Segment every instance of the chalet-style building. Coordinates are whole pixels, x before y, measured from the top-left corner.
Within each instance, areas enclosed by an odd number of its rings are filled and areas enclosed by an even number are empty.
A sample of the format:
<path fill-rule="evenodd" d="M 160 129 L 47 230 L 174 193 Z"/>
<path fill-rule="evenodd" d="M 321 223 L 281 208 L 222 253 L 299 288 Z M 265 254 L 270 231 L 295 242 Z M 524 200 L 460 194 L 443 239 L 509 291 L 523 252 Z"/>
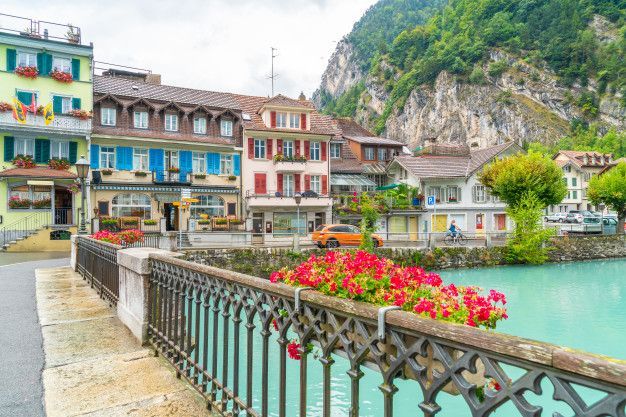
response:
<path fill-rule="evenodd" d="M 151 74 L 131 74 L 109 71 L 94 78 L 94 107 L 93 130 L 90 147 L 90 159 L 92 171 L 91 204 L 96 217 L 139 217 L 142 222 L 158 220 L 164 223 L 158 228 L 168 230 L 198 230 L 200 223 L 207 224 L 206 214 L 210 219 L 241 219 L 242 211 L 240 200 L 242 126 L 242 113 L 238 102 L 229 94 L 162 85 L 159 77 Z M 182 210 L 175 203 L 181 200 L 181 196 L 197 199 L 187 210 Z"/>

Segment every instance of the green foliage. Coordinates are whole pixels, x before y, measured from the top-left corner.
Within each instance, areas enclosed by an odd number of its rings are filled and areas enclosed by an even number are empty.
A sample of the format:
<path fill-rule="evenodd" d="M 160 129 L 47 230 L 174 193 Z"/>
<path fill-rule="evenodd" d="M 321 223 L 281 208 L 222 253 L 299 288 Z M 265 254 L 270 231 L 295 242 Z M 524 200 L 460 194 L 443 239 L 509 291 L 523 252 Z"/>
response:
<path fill-rule="evenodd" d="M 469 76 L 469 82 L 473 84 L 484 84 L 485 80 L 485 75 L 483 70 L 481 66 L 479 65 L 475 65 L 470 75 Z"/>
<path fill-rule="evenodd" d="M 569 135 L 560 139 L 554 146 L 550 147 L 533 143 L 528 146 L 537 149 L 542 149 L 544 155 L 554 155 L 560 150 L 593 151 L 608 154 L 613 154 L 615 158 L 626 157 L 626 132 L 619 132 L 613 128 L 602 134 L 600 133 L 597 125 L 592 125 L 587 128 L 580 126 L 574 129 L 574 131 Z"/>
<path fill-rule="evenodd" d="M 507 242 L 508 251 L 507 256 L 508 261 L 512 263 L 519 263 L 542 264 L 548 259 L 548 252 L 549 248 L 547 244 L 549 240 L 555 233 L 555 229 L 551 228 L 543 229 L 541 220 L 542 216 L 543 202 L 537 197 L 533 191 L 526 191 L 521 197 L 516 205 L 507 207 L 507 214 L 512 218 L 515 223 L 515 229 L 513 235 Z"/>
<path fill-rule="evenodd" d="M 335 100 L 326 93 L 326 96 L 322 95 L 322 101 L 325 114 L 326 113 L 338 117 L 353 117 L 356 113 L 360 97 L 365 90 L 365 86 L 363 80 L 347 90 Z"/>
<path fill-rule="evenodd" d="M 599 105 L 598 100 L 595 94 L 591 92 L 583 92 L 580 96 L 577 102 L 578 105 L 586 116 L 593 118 L 597 117 L 599 109 L 598 107 Z"/>
<path fill-rule="evenodd" d="M 498 77 L 504 73 L 508 68 L 509 66 L 507 61 L 505 60 L 497 60 L 499 61 L 492 62 L 489 66 L 488 72 L 489 76 L 494 77 Z"/>
<path fill-rule="evenodd" d="M 511 207 L 516 207 L 521 201 L 524 196 L 528 197 L 528 193 L 533 193 L 534 197 L 540 202 L 541 208 L 560 203 L 567 193 L 567 189 L 562 180 L 562 171 L 550 158 L 533 152 L 528 154 L 519 154 L 494 161 L 486 167 L 479 175 L 479 179 L 482 184 L 489 188 L 491 193 L 499 198 Z"/>
<path fill-rule="evenodd" d="M 367 193 L 363 193 L 360 198 L 360 208 L 362 217 L 361 222 L 361 232 L 362 236 L 360 249 L 370 252 L 373 252 L 374 246 L 372 235 L 376 229 L 376 224 L 379 218 L 379 215 L 375 205 L 371 198 Z"/>
<path fill-rule="evenodd" d="M 626 215 L 626 163 L 622 162 L 601 175 L 592 177 L 589 184 L 588 193 L 589 200 L 595 205 L 604 204 L 618 214 L 618 233 L 624 233 L 624 222 Z"/>

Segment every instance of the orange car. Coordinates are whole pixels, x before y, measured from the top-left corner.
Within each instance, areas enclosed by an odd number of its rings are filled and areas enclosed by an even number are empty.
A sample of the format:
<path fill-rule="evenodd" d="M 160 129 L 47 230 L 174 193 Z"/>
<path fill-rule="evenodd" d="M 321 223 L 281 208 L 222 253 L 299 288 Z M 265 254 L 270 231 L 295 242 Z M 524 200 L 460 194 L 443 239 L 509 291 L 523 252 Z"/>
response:
<path fill-rule="evenodd" d="M 359 246 L 361 243 L 361 232 L 359 228 L 355 226 L 346 224 L 331 224 L 327 225 L 321 225 L 313 232 L 312 237 L 313 242 L 320 248 L 336 248 L 342 246 Z M 372 235 L 374 247 L 379 247 L 383 246 L 383 239 L 377 234 Z"/>

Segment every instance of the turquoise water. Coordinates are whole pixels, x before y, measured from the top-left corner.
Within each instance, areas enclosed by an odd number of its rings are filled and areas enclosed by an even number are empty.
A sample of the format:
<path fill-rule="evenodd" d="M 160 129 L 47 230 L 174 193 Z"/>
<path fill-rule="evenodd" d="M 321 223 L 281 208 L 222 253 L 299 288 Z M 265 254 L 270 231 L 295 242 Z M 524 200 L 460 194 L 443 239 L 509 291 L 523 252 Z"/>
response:
<path fill-rule="evenodd" d="M 531 267 L 527 266 L 448 271 L 440 273 L 445 282 L 479 285 L 485 288 L 493 288 L 505 293 L 508 299 L 509 319 L 499 325 L 497 331 L 626 359 L 626 275 L 626 260 L 610 261 L 566 264 Z M 350 404 L 350 380 L 346 373 L 349 368 L 348 361 L 334 355 L 335 363 L 332 367 L 332 417 L 347 417 Z M 365 375 L 360 381 L 360 417 L 379 417 L 383 415 L 382 394 L 378 387 L 382 381 L 377 371 L 361 368 Z M 395 383 L 399 390 L 394 397 L 394 416 L 423 416 L 417 405 L 421 402 L 421 392 L 416 382 L 397 379 Z M 316 417 L 322 415 L 322 367 L 320 362 L 310 357 L 308 364 L 307 398 L 308 402 L 307 416 Z M 276 331 L 270 336 L 269 387 L 269 408 L 271 416 L 277 416 L 279 369 L 279 354 Z M 573 412 L 565 403 L 552 401 L 553 387 L 544 379 L 542 386 L 544 392 L 541 397 L 528 393 L 524 396 L 531 403 L 544 406 L 543 416 L 552 416 L 554 412 L 573 417 Z M 299 386 L 299 362 L 287 358 L 287 416 L 298 416 Z M 442 410 L 437 417 L 462 417 L 472 415 L 461 396 L 452 396 L 442 392 L 437 398 Z M 253 380 L 255 408 L 260 411 L 262 347 L 258 321 L 254 334 Z M 246 331 L 242 323 L 240 335 L 240 393 L 245 393 Z M 494 416 L 511 417 L 521 415 L 510 402 L 495 412 Z M 234 330 L 230 322 L 229 383 L 233 382 L 233 369 L 232 338 Z M 218 344 L 218 378 L 222 381 L 222 340 Z M 210 316 L 208 358 L 212 355 L 211 340 L 213 321 Z M 513 368 L 506 368 L 514 379 L 522 374 Z M 223 319 L 220 314 L 218 334 L 222 334 Z M 202 330 L 199 339 L 205 339 Z M 598 398 L 591 395 L 585 399 Z"/>

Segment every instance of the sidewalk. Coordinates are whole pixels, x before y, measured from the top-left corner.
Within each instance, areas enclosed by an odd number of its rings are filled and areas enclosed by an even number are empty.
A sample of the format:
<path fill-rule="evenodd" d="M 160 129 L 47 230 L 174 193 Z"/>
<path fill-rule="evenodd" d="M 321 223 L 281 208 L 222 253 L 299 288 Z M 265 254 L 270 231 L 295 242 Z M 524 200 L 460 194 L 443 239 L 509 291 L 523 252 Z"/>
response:
<path fill-rule="evenodd" d="M 184 382 L 176 379 L 174 371 L 162 358 L 154 357 L 152 351 L 141 346 L 126 327 L 116 318 L 115 311 L 102 301 L 80 276 L 68 267 L 40 269 L 36 271 L 36 294 L 39 317 L 42 328 L 45 362 L 43 377 L 45 406 L 47 417 L 87 416 L 91 417 L 118 416 L 209 416 L 205 403 L 200 395 Z"/>

